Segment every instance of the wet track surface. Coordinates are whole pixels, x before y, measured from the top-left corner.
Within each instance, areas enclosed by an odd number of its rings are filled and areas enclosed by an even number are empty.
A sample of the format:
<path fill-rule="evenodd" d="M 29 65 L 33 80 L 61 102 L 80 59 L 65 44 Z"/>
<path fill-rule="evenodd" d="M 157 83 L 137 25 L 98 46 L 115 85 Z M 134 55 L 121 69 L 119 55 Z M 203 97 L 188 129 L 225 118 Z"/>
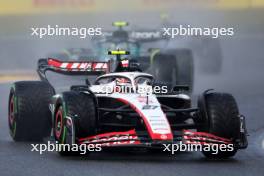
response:
<path fill-rule="evenodd" d="M 236 39 L 222 42 L 224 54 L 224 68 L 221 74 L 214 76 L 201 75 L 197 73 L 195 79 L 195 95 L 208 88 L 214 88 L 218 90 L 232 93 L 237 100 L 241 114 L 246 115 L 249 134 L 249 147 L 245 150 L 240 150 L 234 158 L 225 160 L 206 160 L 200 152 L 194 152 L 178 153 L 174 155 L 166 153 L 132 152 L 117 151 L 92 153 L 90 156 L 76 157 L 61 157 L 55 152 L 48 152 L 41 155 L 36 152 L 31 152 L 31 145 L 28 143 L 16 143 L 11 140 L 8 129 L 7 120 L 7 105 L 10 83 L 0 84 L 0 164 L 1 176 L 14 175 L 28 176 L 29 175 L 57 175 L 95 175 L 123 175 L 135 175 L 139 176 L 148 175 L 175 175 L 179 176 L 184 175 L 227 175 L 253 175 L 262 176 L 264 172 L 264 122 L 263 118 L 264 110 L 264 85 L 263 72 L 264 62 L 263 53 L 264 39 Z"/>

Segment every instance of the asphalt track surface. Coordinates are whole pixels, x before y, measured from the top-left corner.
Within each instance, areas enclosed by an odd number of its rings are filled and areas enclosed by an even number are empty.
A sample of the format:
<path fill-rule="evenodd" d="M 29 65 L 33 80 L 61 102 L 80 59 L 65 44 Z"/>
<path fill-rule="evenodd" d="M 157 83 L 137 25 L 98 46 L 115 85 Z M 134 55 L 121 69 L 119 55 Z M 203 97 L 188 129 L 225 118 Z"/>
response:
<path fill-rule="evenodd" d="M 263 39 L 255 39 L 245 42 L 242 40 L 229 41 L 223 42 L 223 47 L 225 59 L 223 72 L 216 76 L 196 75 L 195 90 L 195 94 L 207 88 L 215 88 L 219 90 L 233 93 L 238 102 L 240 112 L 247 117 L 247 124 L 249 132 L 249 147 L 245 150 L 240 150 L 234 158 L 225 160 L 209 160 L 204 158 L 200 152 L 192 152 L 178 153 L 174 155 L 163 153 L 135 152 L 115 151 L 94 153 L 88 156 L 76 157 L 61 157 L 55 152 L 48 152 L 41 155 L 36 152 L 31 152 L 31 147 L 29 143 L 17 143 L 13 142 L 9 135 L 7 120 L 7 103 L 10 83 L 1 83 L 0 88 L 0 176 L 9 176 L 18 175 L 22 176 L 35 175 L 95 175 L 123 175 L 153 175 L 189 175 L 256 175 L 263 176 L 264 170 L 263 164 L 264 162 L 264 122 L 263 118 L 264 110 L 264 94 L 263 69 L 264 63 L 262 53 Z"/>

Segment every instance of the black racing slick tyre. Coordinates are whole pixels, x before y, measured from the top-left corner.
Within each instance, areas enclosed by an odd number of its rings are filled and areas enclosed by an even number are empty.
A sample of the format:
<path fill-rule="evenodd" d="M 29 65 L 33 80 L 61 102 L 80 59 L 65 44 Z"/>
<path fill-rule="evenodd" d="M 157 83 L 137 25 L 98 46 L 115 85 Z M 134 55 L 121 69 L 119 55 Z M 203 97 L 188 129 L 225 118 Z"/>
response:
<path fill-rule="evenodd" d="M 154 76 L 157 81 L 162 82 L 169 85 L 173 86 L 173 73 L 172 75 L 175 65 L 176 67 L 176 60 L 174 56 L 166 54 L 158 53 L 153 57 L 153 61 L 152 70 Z"/>
<path fill-rule="evenodd" d="M 81 138 L 96 134 L 96 109 L 95 102 L 92 96 L 88 94 L 81 93 L 76 91 L 70 91 L 68 92 L 64 92 L 57 102 L 54 117 L 53 129 L 55 140 L 60 144 L 69 144 L 70 142 L 66 140 L 68 132 L 66 126 L 66 121 L 67 123 L 66 117 L 70 117 L 73 121 L 75 129 L 75 138 Z M 59 151 L 60 154 L 64 156 L 73 155 L 77 154 L 79 151 L 73 152 L 70 150 L 66 151 Z"/>
<path fill-rule="evenodd" d="M 41 81 L 23 81 L 19 82 L 15 82 L 12 86 L 10 90 L 9 98 L 8 121 L 10 132 L 11 137 L 16 141 L 41 141 L 45 137 L 49 136 L 51 132 L 51 123 L 52 119 L 51 117 L 51 113 L 49 109 L 49 104 L 51 97 L 55 94 L 54 90 L 48 83 Z"/>
<path fill-rule="evenodd" d="M 176 85 L 188 85 L 191 92 L 193 90 L 194 78 L 194 65 L 193 56 L 191 50 L 187 49 L 173 49 L 175 50 L 170 50 L 166 51 L 170 54 L 173 54 L 176 59 L 176 81 Z"/>
<path fill-rule="evenodd" d="M 236 101 L 232 95 L 224 93 L 217 93 L 213 92 L 211 93 L 207 93 L 204 98 L 205 102 L 205 111 L 203 111 L 207 113 L 208 121 L 203 130 L 212 134 L 225 138 L 230 139 L 234 141 L 240 137 L 240 121 L 239 112 Z M 206 157 L 211 158 L 226 158 L 231 157 L 235 155 L 237 151 L 237 149 L 233 147 L 233 150 L 224 151 L 220 151 L 216 154 L 215 155 L 213 151 L 203 151 L 203 153 Z"/>

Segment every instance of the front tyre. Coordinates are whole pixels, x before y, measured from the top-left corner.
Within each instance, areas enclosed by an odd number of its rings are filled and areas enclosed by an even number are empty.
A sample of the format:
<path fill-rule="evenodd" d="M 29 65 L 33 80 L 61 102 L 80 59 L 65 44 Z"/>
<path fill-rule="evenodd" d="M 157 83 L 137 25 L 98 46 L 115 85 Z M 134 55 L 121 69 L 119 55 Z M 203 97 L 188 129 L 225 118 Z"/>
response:
<path fill-rule="evenodd" d="M 239 112 L 236 101 L 232 95 L 224 93 L 218 93 L 212 92 L 214 93 L 209 93 L 205 94 L 204 101 L 205 99 L 205 107 L 201 107 L 201 103 L 197 103 L 200 105 L 201 112 L 203 112 L 207 113 L 207 117 L 208 117 L 206 125 L 201 129 L 199 130 L 203 131 L 225 138 L 230 139 L 234 141 L 240 137 L 240 121 Z M 211 158 L 226 158 L 234 156 L 238 150 L 234 147 L 232 151 L 220 151 L 216 154 L 213 154 L 213 151 L 203 151 L 203 153 L 206 157 Z"/>
<path fill-rule="evenodd" d="M 153 61 L 152 70 L 154 76 L 157 81 L 165 83 L 165 84 L 173 86 L 174 85 L 173 80 L 173 72 L 174 68 L 176 65 L 176 60 L 174 56 L 166 54 L 158 53 L 153 57 Z"/>
<path fill-rule="evenodd" d="M 67 120 L 66 116 L 71 118 L 75 128 L 74 135 L 75 133 L 75 138 L 80 138 L 85 137 L 96 134 L 96 109 L 94 100 L 92 96 L 88 94 L 81 93 L 76 91 L 70 91 L 68 92 L 64 92 L 60 98 L 57 101 L 56 107 L 54 115 L 53 131 L 55 139 L 59 144 L 71 144 L 71 142 L 67 140 L 67 136 L 69 132 L 66 126 Z M 70 149 L 66 151 L 59 151 L 60 154 L 64 156 L 80 154 L 78 151 L 73 151 Z M 74 142 L 76 141 L 71 141 Z"/>

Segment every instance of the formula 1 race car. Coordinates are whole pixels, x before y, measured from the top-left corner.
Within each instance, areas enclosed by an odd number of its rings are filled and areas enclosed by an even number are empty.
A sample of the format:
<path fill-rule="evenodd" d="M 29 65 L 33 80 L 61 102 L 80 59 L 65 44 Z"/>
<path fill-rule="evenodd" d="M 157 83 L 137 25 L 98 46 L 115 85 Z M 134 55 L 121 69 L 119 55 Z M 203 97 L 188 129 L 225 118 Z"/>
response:
<path fill-rule="evenodd" d="M 191 98 L 183 92 L 188 91 L 188 87 L 181 85 L 177 85 L 171 90 L 163 91 L 164 85 L 157 83 L 152 75 L 138 71 L 137 64 L 131 63 L 127 60 L 121 60 L 115 71 L 110 73 L 111 67 L 111 62 L 79 62 L 61 61 L 51 58 L 46 59 L 40 59 L 38 63 L 38 71 L 41 81 L 29 81 L 15 82 L 11 88 L 9 99 L 9 121 L 10 134 L 15 141 L 24 141 L 41 140 L 45 137 L 52 135 L 59 144 L 75 144 L 79 145 L 84 144 L 99 144 L 104 147 L 139 147 L 150 148 L 161 147 L 165 144 L 172 144 L 182 142 L 189 144 L 200 144 L 203 146 L 206 144 L 233 144 L 234 149 L 231 151 L 220 152 L 214 155 L 211 150 L 203 152 L 206 157 L 211 157 L 222 158 L 234 156 L 238 149 L 247 148 L 247 143 L 245 121 L 244 116 L 240 115 L 238 109 L 236 102 L 232 95 L 225 93 L 220 93 L 208 90 L 199 96 L 197 109 L 191 106 Z M 99 75 L 92 85 L 88 79 L 84 85 L 72 85 L 69 90 L 56 94 L 54 87 L 50 84 L 46 76 L 47 71 L 70 75 Z M 119 59 L 121 54 L 125 54 L 127 51 L 112 51 L 108 54 L 116 55 Z M 156 86 L 161 87 L 161 92 L 153 91 L 141 92 L 138 90 L 154 90 Z M 61 151 L 60 154 L 69 154 L 69 151 Z"/>

